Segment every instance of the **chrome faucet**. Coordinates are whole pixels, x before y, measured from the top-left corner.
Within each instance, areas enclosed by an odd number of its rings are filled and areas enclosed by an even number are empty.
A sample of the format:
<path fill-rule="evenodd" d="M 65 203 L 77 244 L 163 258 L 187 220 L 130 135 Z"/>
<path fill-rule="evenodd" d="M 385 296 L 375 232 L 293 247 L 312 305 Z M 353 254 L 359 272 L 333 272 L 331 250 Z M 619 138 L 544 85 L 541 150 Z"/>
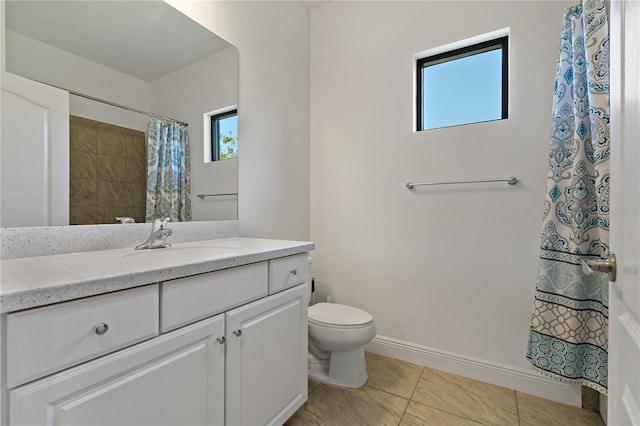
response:
<path fill-rule="evenodd" d="M 166 218 L 162 219 L 156 218 L 158 219 L 154 219 L 150 236 L 146 242 L 134 248 L 137 250 L 144 249 L 149 249 L 164 248 L 172 246 L 165 241 L 173 233 L 172 229 L 166 228 L 167 223 L 170 221 L 170 218 Z"/>

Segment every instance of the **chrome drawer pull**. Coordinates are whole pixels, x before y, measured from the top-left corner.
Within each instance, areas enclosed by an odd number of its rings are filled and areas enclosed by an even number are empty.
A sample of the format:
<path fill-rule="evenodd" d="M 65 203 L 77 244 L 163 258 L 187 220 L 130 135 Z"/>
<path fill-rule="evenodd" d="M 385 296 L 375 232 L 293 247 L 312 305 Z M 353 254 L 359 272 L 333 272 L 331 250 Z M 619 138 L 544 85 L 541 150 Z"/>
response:
<path fill-rule="evenodd" d="M 296 269 L 292 269 L 290 272 L 290 274 L 295 275 L 297 275 L 297 271 Z"/>
<path fill-rule="evenodd" d="M 233 330 L 233 334 L 238 337 L 240 337 L 242 334 L 242 330 L 240 329 L 235 329 L 237 330 Z"/>
<path fill-rule="evenodd" d="M 103 335 L 108 331 L 109 327 L 107 323 L 98 323 L 94 328 L 95 333 L 98 335 Z"/>
<path fill-rule="evenodd" d="M 221 344 L 225 344 L 226 340 L 225 336 L 219 336 L 216 340 Z"/>

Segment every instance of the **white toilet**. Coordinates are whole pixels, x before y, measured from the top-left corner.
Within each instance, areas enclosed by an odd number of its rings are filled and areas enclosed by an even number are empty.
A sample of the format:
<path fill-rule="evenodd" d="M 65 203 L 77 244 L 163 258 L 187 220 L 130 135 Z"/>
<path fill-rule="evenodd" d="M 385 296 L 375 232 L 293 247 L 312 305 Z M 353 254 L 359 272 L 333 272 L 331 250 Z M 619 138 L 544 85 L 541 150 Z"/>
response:
<path fill-rule="evenodd" d="M 376 336 L 376 329 L 372 315 L 360 309 L 345 305 L 333 303 L 318 303 L 309 307 L 308 313 L 309 365 L 309 376 L 318 381 L 350 388 L 357 388 L 365 384 L 368 379 L 364 354 L 364 345 Z"/>

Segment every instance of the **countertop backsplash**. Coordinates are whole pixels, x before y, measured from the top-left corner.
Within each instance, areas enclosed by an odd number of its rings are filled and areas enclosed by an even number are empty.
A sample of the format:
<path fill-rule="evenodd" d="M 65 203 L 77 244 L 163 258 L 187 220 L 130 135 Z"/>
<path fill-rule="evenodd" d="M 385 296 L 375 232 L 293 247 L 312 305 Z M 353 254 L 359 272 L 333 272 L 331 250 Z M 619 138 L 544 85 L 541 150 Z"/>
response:
<path fill-rule="evenodd" d="M 151 223 L 137 223 L 133 224 L 56 226 L 40 227 L 0 228 L 0 259 L 4 260 L 9 259 L 89 251 L 134 247 L 144 242 L 149 236 L 151 229 Z M 168 242 L 176 243 L 238 237 L 238 221 L 197 222 L 170 222 L 168 227 L 174 231 Z"/>

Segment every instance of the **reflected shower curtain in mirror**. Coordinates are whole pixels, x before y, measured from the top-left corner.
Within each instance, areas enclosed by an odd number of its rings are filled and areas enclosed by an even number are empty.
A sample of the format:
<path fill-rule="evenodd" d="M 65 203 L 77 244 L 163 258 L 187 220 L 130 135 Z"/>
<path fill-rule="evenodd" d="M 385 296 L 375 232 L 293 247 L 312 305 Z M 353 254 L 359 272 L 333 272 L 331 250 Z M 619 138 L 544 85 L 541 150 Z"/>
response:
<path fill-rule="evenodd" d="M 173 221 L 191 221 L 190 178 L 189 145 L 186 125 L 176 123 L 172 123 L 157 119 L 151 119 L 147 132 L 148 145 L 146 222 L 150 222 L 157 218 L 164 218 L 168 217 Z"/>
<path fill-rule="evenodd" d="M 581 5 L 570 8 L 565 15 L 556 75 L 548 172 L 536 293 L 530 329 L 527 356 L 536 369 L 559 380 L 591 387 L 603 393 L 607 392 L 608 344 L 608 276 L 600 272 L 588 277 L 581 269 L 581 260 L 607 258 L 609 250 L 609 40 L 607 19 L 604 0 L 585 0 Z"/>

